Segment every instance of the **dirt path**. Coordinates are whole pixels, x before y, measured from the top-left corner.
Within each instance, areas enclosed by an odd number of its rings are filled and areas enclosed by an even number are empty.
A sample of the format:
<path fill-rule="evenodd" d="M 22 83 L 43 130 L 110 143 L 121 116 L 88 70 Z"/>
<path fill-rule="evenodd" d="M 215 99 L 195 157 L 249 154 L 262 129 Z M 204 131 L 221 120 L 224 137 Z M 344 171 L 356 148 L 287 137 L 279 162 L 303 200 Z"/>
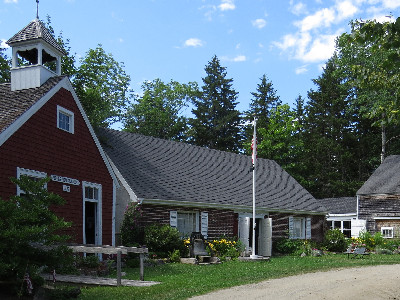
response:
<path fill-rule="evenodd" d="M 396 265 L 389 265 L 365 267 L 360 267 L 348 269 L 337 269 L 332 271 L 312 273 L 264 281 L 259 283 L 240 286 L 214 292 L 201 296 L 190 298 L 193 300 L 216 299 L 230 299 L 228 300 L 243 299 L 249 300 L 258 299 L 269 299 L 273 300 L 280 299 L 305 299 L 309 300 L 316 299 L 349 299 L 353 300 L 360 299 L 400 299 L 400 264 Z"/>

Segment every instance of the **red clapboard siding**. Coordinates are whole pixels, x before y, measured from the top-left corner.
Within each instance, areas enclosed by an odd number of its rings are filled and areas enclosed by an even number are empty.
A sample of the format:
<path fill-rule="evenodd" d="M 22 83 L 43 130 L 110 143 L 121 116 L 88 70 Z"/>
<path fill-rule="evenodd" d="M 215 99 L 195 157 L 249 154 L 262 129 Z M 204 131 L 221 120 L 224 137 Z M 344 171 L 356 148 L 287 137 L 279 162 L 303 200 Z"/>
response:
<path fill-rule="evenodd" d="M 112 219 L 113 181 L 85 122 L 70 92 L 62 87 L 48 102 L 27 121 L 0 147 L 0 195 L 3 199 L 7 199 L 16 193 L 16 186 L 10 182 L 9 177 L 15 177 L 18 167 L 44 172 L 48 175 L 57 175 L 77 179 L 81 182 L 80 186 L 70 185 L 70 193 L 62 191 L 62 183 L 49 181 L 48 190 L 61 195 L 66 201 L 65 206 L 53 208 L 55 212 L 60 216 L 74 223 L 73 227 L 68 233 L 74 235 L 75 241 L 81 243 L 83 238 L 82 231 L 83 213 L 82 208 L 83 204 L 82 181 L 86 181 L 102 185 L 102 214 L 103 244 L 112 244 Z M 57 104 L 74 113 L 74 135 L 57 128 Z"/>

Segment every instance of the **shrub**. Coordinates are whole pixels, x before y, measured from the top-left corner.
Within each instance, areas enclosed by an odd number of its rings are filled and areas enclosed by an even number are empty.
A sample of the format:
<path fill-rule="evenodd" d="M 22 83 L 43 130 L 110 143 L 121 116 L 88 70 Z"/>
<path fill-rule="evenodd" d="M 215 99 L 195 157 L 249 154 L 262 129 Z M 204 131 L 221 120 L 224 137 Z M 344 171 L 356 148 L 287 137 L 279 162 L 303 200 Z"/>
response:
<path fill-rule="evenodd" d="M 303 240 L 295 239 L 284 238 L 279 240 L 275 243 L 273 243 L 273 249 L 274 253 L 285 254 L 291 254 L 298 253 L 301 249 L 303 246 Z"/>
<path fill-rule="evenodd" d="M 140 223 L 142 219 L 142 211 L 140 203 L 132 203 L 127 206 L 124 216 L 123 222 L 121 226 L 121 236 L 122 244 L 126 246 L 139 246 L 144 244 L 144 229 Z"/>
<path fill-rule="evenodd" d="M 175 250 L 169 253 L 169 258 L 170 262 L 175 263 L 176 263 L 180 262 L 180 258 L 181 258 L 179 250 Z"/>
<path fill-rule="evenodd" d="M 348 246 L 349 242 L 343 233 L 338 229 L 333 229 L 327 231 L 324 238 L 324 245 L 328 251 L 339 252 L 344 252 Z"/>
<path fill-rule="evenodd" d="M 181 256 L 184 256 L 186 252 L 186 248 L 182 239 L 181 239 L 179 231 L 175 228 L 165 225 L 154 224 L 145 228 L 145 236 L 144 240 L 147 247 L 148 247 L 149 251 L 157 253 L 157 257 L 158 256 L 162 258 L 167 258 L 169 253 L 175 250 L 179 251 Z"/>
<path fill-rule="evenodd" d="M 23 279 L 25 274 L 28 272 L 35 288 L 39 287 L 43 282 L 39 275 L 39 268 L 44 265 L 56 267 L 63 256 L 58 256 L 63 250 L 44 250 L 35 245 L 43 245 L 51 246 L 61 242 L 65 242 L 68 237 L 62 234 L 63 230 L 70 226 L 71 224 L 56 216 L 50 209 L 50 206 L 63 204 L 64 200 L 59 196 L 49 192 L 42 187 L 49 181 L 49 177 L 38 181 L 31 180 L 28 176 L 23 176 L 19 179 L 11 179 L 16 184 L 25 192 L 23 196 L 15 196 L 7 201 L 0 200 L 0 281 L 6 281 L 10 282 L 9 287 L 15 293 L 22 293 L 21 286 L 25 286 Z"/>

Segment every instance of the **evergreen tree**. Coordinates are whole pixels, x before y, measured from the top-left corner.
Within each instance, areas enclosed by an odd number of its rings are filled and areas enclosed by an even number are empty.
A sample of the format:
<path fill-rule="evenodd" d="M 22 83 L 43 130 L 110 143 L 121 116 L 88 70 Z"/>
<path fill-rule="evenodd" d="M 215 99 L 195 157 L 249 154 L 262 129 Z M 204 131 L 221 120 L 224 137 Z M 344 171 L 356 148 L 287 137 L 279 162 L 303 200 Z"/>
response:
<path fill-rule="evenodd" d="M 262 128 L 265 132 L 269 131 L 268 124 L 269 126 L 269 120 L 272 114 L 276 112 L 277 108 L 281 103 L 279 96 L 277 96 L 276 91 L 273 87 L 272 82 L 268 80 L 267 76 L 264 74 L 262 78 L 260 78 L 261 82 L 257 86 L 256 92 L 251 92 L 252 97 L 249 110 L 245 112 L 245 119 L 247 124 L 253 121 L 255 116 L 257 120 L 257 129 L 258 141 L 259 145 L 262 142 L 263 136 L 259 134 Z M 249 155 L 251 151 L 250 146 L 252 138 L 253 132 L 253 127 L 250 125 L 245 125 L 244 128 L 244 138 L 246 141 L 246 151 Z"/>
<path fill-rule="evenodd" d="M 205 68 L 207 76 L 202 79 L 204 84 L 201 91 L 201 95 L 193 100 L 194 107 L 192 111 L 195 117 L 190 119 L 191 131 L 191 143 L 196 145 L 224 151 L 239 152 L 241 145 L 240 131 L 239 127 L 240 121 L 240 112 L 235 109 L 237 102 L 237 92 L 233 89 L 232 84 L 233 80 L 227 78 L 226 68 L 221 66 L 218 58 L 215 55 Z"/>
<path fill-rule="evenodd" d="M 303 138 L 305 150 L 304 162 L 306 165 L 307 172 L 305 175 L 306 181 L 303 183 L 310 192 L 316 197 L 324 197 L 345 196 L 354 195 L 356 190 L 359 186 L 359 182 L 353 182 L 356 177 L 355 169 L 359 168 L 354 163 L 354 149 L 355 137 L 353 133 L 353 122 L 349 97 L 349 92 L 344 84 L 342 84 L 343 79 L 337 73 L 336 57 L 334 56 L 327 63 L 322 75 L 313 81 L 318 87 L 317 91 L 312 90 L 308 93 L 309 101 L 306 107 L 307 116 L 304 125 L 304 133 Z"/>

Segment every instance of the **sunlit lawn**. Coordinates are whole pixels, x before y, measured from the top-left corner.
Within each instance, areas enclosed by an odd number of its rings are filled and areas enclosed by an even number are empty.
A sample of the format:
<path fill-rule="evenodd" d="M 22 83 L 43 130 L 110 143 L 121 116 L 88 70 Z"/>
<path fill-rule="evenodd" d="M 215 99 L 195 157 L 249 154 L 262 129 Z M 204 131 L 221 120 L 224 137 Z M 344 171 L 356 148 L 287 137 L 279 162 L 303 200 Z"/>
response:
<path fill-rule="evenodd" d="M 338 254 L 319 257 L 293 257 L 289 256 L 273 258 L 269 261 L 257 262 L 249 262 L 231 261 L 216 265 L 201 265 L 169 264 L 145 268 L 145 280 L 157 281 L 162 283 L 148 287 L 100 287 L 82 288 L 82 294 L 80 299 L 158 299 L 186 299 L 192 296 L 204 294 L 216 290 L 244 284 L 253 283 L 269 279 L 316 271 L 325 271 L 334 268 L 342 268 L 371 265 L 400 263 L 400 255 L 371 255 L 367 257 L 358 259 L 348 259 L 346 255 Z M 139 269 L 123 269 L 127 274 L 126 279 L 139 280 Z"/>

